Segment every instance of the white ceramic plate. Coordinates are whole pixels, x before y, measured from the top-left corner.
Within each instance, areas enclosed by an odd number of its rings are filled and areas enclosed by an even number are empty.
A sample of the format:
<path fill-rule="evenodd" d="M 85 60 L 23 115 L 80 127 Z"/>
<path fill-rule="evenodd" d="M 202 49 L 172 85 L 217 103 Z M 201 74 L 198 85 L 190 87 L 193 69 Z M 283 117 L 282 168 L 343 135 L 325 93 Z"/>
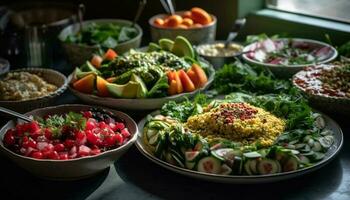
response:
<path fill-rule="evenodd" d="M 294 74 L 301 70 L 305 67 L 310 65 L 312 64 L 292 65 L 270 64 L 261 62 L 254 59 L 249 58 L 247 54 L 243 54 L 242 57 L 244 60 L 250 64 L 262 66 L 267 68 L 277 76 L 280 77 L 290 77 Z M 279 41 L 290 40 L 290 39 L 294 42 L 299 42 L 309 44 L 310 46 L 314 46 L 316 48 L 328 47 L 330 50 L 330 52 L 326 58 L 314 64 L 319 64 L 328 63 L 334 60 L 338 55 L 338 53 L 336 49 L 330 45 L 319 41 L 307 39 L 295 38 L 280 38 L 278 39 L 273 39 L 273 41 Z M 248 45 L 244 47 L 243 52 L 250 51 L 256 49 L 257 43 L 257 42 Z"/>
<path fill-rule="evenodd" d="M 249 176 L 245 175 L 220 175 L 204 173 L 183 168 L 175 166 L 160 159 L 156 157 L 151 153 L 146 150 L 147 148 L 144 144 L 142 139 L 143 129 L 144 126 L 147 121 L 147 116 L 138 123 L 139 134 L 136 143 L 136 145 L 140 152 L 150 160 L 155 163 L 170 170 L 183 175 L 190 177 L 204 180 L 208 181 L 224 183 L 236 183 L 245 184 L 260 183 L 273 182 L 292 178 L 306 174 L 316 170 L 322 167 L 331 161 L 337 154 L 341 148 L 343 143 L 343 134 L 341 129 L 337 123 L 329 117 L 325 115 L 323 115 L 326 122 L 326 128 L 332 130 L 334 133 L 334 142 L 333 144 L 326 153 L 326 155 L 324 159 L 318 163 L 312 166 L 294 171 L 268 175 L 253 175 Z M 156 111 L 149 114 L 153 116 L 159 114 L 159 111 Z"/>
<path fill-rule="evenodd" d="M 196 90 L 192 92 L 179 94 L 165 97 L 161 98 L 156 98 L 134 99 L 112 98 L 113 97 L 100 97 L 95 95 L 82 93 L 76 90 L 69 85 L 69 89 L 71 90 L 73 94 L 79 98 L 84 102 L 90 104 L 101 105 L 113 108 L 116 108 L 124 110 L 152 110 L 162 108 L 163 104 L 169 101 L 174 101 L 179 102 L 184 100 L 187 98 L 191 98 L 196 95 L 196 94 L 209 88 L 214 79 L 215 73 L 214 69 L 210 64 L 209 71 L 209 75 L 207 84 L 202 88 Z M 72 73 L 68 78 L 70 83 L 72 79 Z"/>

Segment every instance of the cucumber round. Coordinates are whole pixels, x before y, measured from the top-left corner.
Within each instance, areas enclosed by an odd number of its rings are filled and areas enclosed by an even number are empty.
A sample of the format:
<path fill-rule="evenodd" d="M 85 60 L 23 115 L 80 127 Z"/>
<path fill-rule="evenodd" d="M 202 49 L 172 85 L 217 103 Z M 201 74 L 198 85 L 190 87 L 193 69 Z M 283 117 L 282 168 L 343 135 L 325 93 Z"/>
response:
<path fill-rule="evenodd" d="M 318 152 L 322 150 L 322 146 L 321 146 L 320 142 L 316 141 L 315 143 L 314 141 L 314 144 L 312 148 L 312 149 L 314 152 Z"/>
<path fill-rule="evenodd" d="M 205 157 L 200 160 L 199 161 L 197 167 L 197 171 L 202 172 L 214 174 L 216 174 L 220 173 L 221 169 L 221 163 L 218 159 L 211 156 L 207 156 L 209 157 Z"/>
<path fill-rule="evenodd" d="M 232 173 L 232 170 L 228 165 L 224 164 L 221 166 L 221 169 L 220 174 L 224 175 L 228 175 Z"/>
<path fill-rule="evenodd" d="M 236 152 L 231 148 L 221 148 L 223 149 L 219 149 L 212 151 L 211 152 L 212 155 L 220 160 L 224 161 L 225 160 L 229 160 L 233 161 L 236 155 Z"/>
<path fill-rule="evenodd" d="M 295 156 L 291 156 L 284 162 L 283 167 L 283 172 L 285 172 L 294 171 L 298 169 L 299 162 L 297 158 Z"/>
<path fill-rule="evenodd" d="M 193 169 L 195 167 L 196 163 L 194 162 L 185 162 L 185 164 L 186 168 L 191 169 Z"/>
<path fill-rule="evenodd" d="M 247 158 L 260 158 L 261 156 L 261 154 L 255 151 L 253 152 L 243 153 L 243 156 Z"/>
<path fill-rule="evenodd" d="M 258 163 L 256 168 L 257 168 L 259 174 L 263 175 L 268 174 L 272 174 L 279 173 L 281 169 L 280 163 L 277 161 L 271 159 L 265 158 L 261 160 Z"/>
<path fill-rule="evenodd" d="M 197 158 L 200 153 L 199 151 L 189 151 L 185 152 L 185 160 L 189 162 L 193 161 Z"/>

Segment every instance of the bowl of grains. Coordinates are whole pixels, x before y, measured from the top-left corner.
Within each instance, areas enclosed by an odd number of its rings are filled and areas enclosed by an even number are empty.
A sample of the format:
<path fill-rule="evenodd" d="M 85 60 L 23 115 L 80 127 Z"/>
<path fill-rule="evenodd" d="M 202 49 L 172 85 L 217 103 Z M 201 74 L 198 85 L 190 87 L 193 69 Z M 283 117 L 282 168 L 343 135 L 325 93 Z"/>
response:
<path fill-rule="evenodd" d="M 24 112 L 38 108 L 45 107 L 53 103 L 57 97 L 61 95 L 65 91 L 67 87 L 67 79 L 64 75 L 57 71 L 49 69 L 37 68 L 25 68 L 11 71 L 0 76 L 0 105 L 9 109 L 14 110 L 18 112 Z"/>

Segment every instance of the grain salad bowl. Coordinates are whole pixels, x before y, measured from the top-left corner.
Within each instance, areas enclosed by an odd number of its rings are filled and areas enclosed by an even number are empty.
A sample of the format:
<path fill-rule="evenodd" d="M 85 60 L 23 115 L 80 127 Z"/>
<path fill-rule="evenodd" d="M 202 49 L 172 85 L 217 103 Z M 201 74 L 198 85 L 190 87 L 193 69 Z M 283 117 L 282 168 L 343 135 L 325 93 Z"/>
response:
<path fill-rule="evenodd" d="M 15 111 L 23 113 L 34 109 L 48 106 L 55 102 L 58 97 L 67 89 L 68 82 L 66 77 L 61 73 L 57 71 L 51 69 L 39 68 L 25 68 L 21 69 L 15 70 L 9 72 L 28 72 L 34 74 L 39 74 L 42 79 L 48 83 L 55 85 L 57 88 L 55 91 L 44 96 L 27 100 L 0 100 L 0 105 L 9 109 L 15 110 Z M 3 76 L 7 74 L 2 75 Z M 1 75 L 0 77 L 1 80 Z"/>
<path fill-rule="evenodd" d="M 0 148 L 1 152 L 14 162 L 24 169 L 36 176 L 46 179 L 61 180 L 76 180 L 92 176 L 102 171 L 107 168 L 121 157 L 133 144 L 136 141 L 138 130 L 136 123 L 127 115 L 118 111 L 108 109 L 104 109 L 111 113 L 115 116 L 124 121 L 125 126 L 129 131 L 131 135 L 129 140 L 116 148 L 105 151 L 97 155 L 93 155 L 65 160 L 39 159 L 23 156 L 12 151 L 5 147 L 3 141 L 5 132 L 9 129 L 15 127 L 17 121 L 15 120 L 9 121 L 0 131 Z M 74 104 L 70 105 L 63 105 L 38 109 L 25 114 L 28 115 L 43 117 L 52 114 L 63 114 L 69 111 L 78 112 L 92 108 L 92 106 Z"/>

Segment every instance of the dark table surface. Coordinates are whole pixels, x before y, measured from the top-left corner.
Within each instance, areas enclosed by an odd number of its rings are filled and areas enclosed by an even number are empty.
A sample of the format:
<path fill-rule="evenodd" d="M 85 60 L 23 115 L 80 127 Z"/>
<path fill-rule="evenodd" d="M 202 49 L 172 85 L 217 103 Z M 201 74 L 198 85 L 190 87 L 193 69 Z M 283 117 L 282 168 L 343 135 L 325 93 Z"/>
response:
<path fill-rule="evenodd" d="M 329 115 L 338 122 L 343 130 L 345 141 L 341 152 L 335 159 L 321 169 L 304 176 L 290 180 L 273 183 L 249 185 L 225 184 L 221 184 L 202 181 L 180 175 L 163 168 L 153 163 L 139 153 L 136 147 L 132 147 L 121 159 L 115 162 L 112 166 L 96 176 L 83 180 L 67 182 L 61 181 L 53 181 L 43 180 L 32 175 L 17 166 L 5 157 L 0 154 L 0 170 L 2 173 L 0 180 L 0 199 L 119 199 L 255 199 L 259 198 L 270 199 L 350 199 L 350 139 L 348 135 L 350 132 L 349 118 L 343 116 Z M 76 103 L 82 103 L 67 91 L 55 104 Z M 147 113 L 129 113 L 136 120 L 138 120 Z M 7 120 L 0 118 L 0 126 Z"/>

